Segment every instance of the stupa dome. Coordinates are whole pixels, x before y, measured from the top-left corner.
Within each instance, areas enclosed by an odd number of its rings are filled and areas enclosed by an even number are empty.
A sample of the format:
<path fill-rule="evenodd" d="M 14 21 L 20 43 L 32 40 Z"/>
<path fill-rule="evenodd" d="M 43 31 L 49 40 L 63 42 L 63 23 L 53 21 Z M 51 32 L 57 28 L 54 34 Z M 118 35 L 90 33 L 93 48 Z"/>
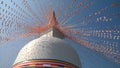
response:
<path fill-rule="evenodd" d="M 17 57 L 14 63 L 14 65 L 18 64 L 22 62 L 26 62 L 26 61 L 39 59 L 40 60 L 58 60 L 62 61 L 69 62 L 69 63 L 81 68 L 81 66 L 78 54 L 76 52 L 72 46 L 63 40 L 59 38 L 51 36 L 50 35 L 51 32 L 49 32 L 49 33 L 42 36 L 41 37 L 30 42 L 22 48 Z"/>

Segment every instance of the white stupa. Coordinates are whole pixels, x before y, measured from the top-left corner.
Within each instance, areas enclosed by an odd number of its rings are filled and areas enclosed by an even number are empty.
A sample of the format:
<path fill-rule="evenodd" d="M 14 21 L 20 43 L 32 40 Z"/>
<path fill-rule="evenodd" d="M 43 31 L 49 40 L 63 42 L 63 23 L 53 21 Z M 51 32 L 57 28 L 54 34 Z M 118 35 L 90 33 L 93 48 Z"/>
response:
<path fill-rule="evenodd" d="M 63 40 L 64 39 L 64 35 L 58 30 L 54 27 L 51 28 L 46 31 L 38 38 L 30 42 L 23 47 L 20 51 L 13 65 L 13 68 L 81 68 L 81 65 L 80 60 L 78 55 L 72 46 Z"/>

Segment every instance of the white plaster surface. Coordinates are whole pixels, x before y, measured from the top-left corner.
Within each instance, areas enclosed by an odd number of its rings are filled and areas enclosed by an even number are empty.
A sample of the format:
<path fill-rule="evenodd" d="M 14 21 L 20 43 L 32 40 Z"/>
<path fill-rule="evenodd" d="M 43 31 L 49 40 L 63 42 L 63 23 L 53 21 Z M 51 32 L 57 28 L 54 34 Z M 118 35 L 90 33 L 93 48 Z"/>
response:
<path fill-rule="evenodd" d="M 59 60 L 66 61 L 75 65 L 80 66 L 81 66 L 80 63 L 79 57 L 78 55 L 71 45 L 70 45 L 63 40 L 55 37 L 53 37 L 49 35 L 45 35 L 41 36 L 41 37 L 30 42 L 22 48 L 17 57 L 14 63 L 15 64 L 20 62 L 29 60 L 34 59 L 55 59 Z"/>

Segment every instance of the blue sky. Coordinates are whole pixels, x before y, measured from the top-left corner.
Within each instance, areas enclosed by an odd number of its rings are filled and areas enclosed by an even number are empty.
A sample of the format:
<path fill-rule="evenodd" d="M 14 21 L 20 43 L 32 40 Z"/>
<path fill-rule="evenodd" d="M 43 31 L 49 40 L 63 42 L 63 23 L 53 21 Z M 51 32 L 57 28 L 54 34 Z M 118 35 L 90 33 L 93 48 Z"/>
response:
<path fill-rule="evenodd" d="M 55 12 L 57 16 L 58 12 L 58 9 L 60 9 L 60 17 L 57 17 L 58 23 L 66 17 L 63 16 L 66 11 L 69 16 L 71 12 L 71 11 L 78 10 L 79 12 L 75 17 L 73 13 L 70 17 L 70 18 L 67 19 L 66 24 L 67 25 L 79 24 L 77 29 L 81 29 L 83 28 L 87 29 L 100 30 L 104 30 L 109 29 L 113 30 L 120 31 L 120 15 L 119 15 L 115 13 L 120 13 L 120 0 L 88 0 L 86 3 L 85 0 L 75 0 L 75 2 L 73 6 L 68 10 L 66 10 L 66 7 L 70 5 L 70 3 L 74 0 L 43 0 L 45 1 L 40 0 L 39 2 L 35 1 L 36 2 L 32 3 L 32 0 L 29 0 L 28 3 L 38 17 L 44 22 L 45 22 L 45 19 L 42 18 L 43 15 L 47 13 L 46 8 L 50 5 Z M 27 25 L 32 25 L 36 23 L 34 22 L 37 22 L 36 18 L 31 14 L 29 10 L 24 7 L 21 0 L 13 0 L 12 2 L 9 0 L 1 0 L 0 1 L 0 14 L 4 14 L 3 15 L 1 20 L 0 18 L 0 29 L 3 29 L 7 26 L 3 23 L 5 18 L 6 23 L 9 24 L 13 23 L 11 27 L 8 24 L 7 29 L 8 32 L 1 31 L 0 33 L 0 37 L 5 37 L 9 36 L 9 34 L 21 33 L 23 32 L 24 34 L 24 30 L 22 28 L 18 28 L 16 27 L 16 23 L 26 24 Z M 78 53 L 79 54 L 81 63 L 83 68 L 120 68 L 120 64 L 118 64 L 110 60 L 106 57 L 105 57 L 101 54 L 93 50 L 86 48 L 82 45 L 76 43 L 68 39 L 65 39 L 65 41 L 69 43 L 75 48 Z M 20 49 L 31 40 L 35 38 L 31 36 L 32 37 L 22 38 L 17 38 L 16 36 L 16 39 L 6 42 L 2 43 L 0 43 L 0 68 L 11 68 L 12 65 Z M 103 40 L 112 42 L 114 41 L 119 43 L 120 41 L 120 39 L 116 40 L 112 39 L 112 40 L 109 39 L 97 38 L 98 40 L 96 41 L 100 41 Z M 23 9 L 25 10 L 28 15 L 27 15 L 21 11 L 20 11 L 18 7 L 15 7 L 14 2 Z M 106 11 L 100 13 L 100 15 L 95 15 L 95 12 L 98 12 L 102 9 L 106 9 Z M 77 9 L 76 10 L 76 5 L 81 1 L 83 6 L 82 6 Z M 95 41 L 96 37 L 86 37 L 91 41 Z M 20 17 L 19 13 L 20 14 L 24 16 L 24 19 L 16 19 L 16 17 Z M 106 17 L 108 21 L 106 22 L 99 19 L 102 18 Z M 83 23 L 84 22 L 82 21 L 87 22 L 86 26 L 79 23 Z M 118 6 L 111 7 L 112 4 L 118 4 Z M 87 3 L 89 6 L 85 9 L 82 8 L 86 6 L 87 6 Z M 118 26 L 118 28 L 112 28 L 112 26 Z M 114 13 L 114 15 L 112 16 L 106 16 L 111 14 Z M 8 9 L 9 7 L 10 5 L 10 8 L 13 8 L 13 10 Z M 83 20 L 81 19 L 86 16 L 87 17 Z M 120 50 L 120 46 L 118 46 L 119 52 Z M 36 9 L 40 10 L 41 11 L 36 11 Z M 13 15 L 9 15 L 9 13 L 10 11 L 10 14 L 14 14 Z M 5 7 L 5 4 L 7 4 L 7 7 Z M 36 4 L 39 7 L 35 7 Z M 97 17 L 99 21 L 97 23 Z M 7 10 L 8 13 L 4 12 Z M 3 4 L 1 4 L 2 1 L 3 1 Z M 61 4 L 65 3 L 64 4 L 64 5 Z M 92 15 L 92 17 L 89 16 Z M 112 21 L 109 20 L 113 19 L 112 20 Z M 120 34 L 117 35 L 120 36 Z M 87 38 L 85 37 L 83 37 L 83 38 Z M 102 44 L 101 41 L 100 44 Z M 15 10 L 16 12 L 13 11 Z M 91 5 L 93 6 L 90 6 Z M 1 15 L 0 16 L 1 18 Z M 120 55 L 120 52 L 119 53 Z"/>

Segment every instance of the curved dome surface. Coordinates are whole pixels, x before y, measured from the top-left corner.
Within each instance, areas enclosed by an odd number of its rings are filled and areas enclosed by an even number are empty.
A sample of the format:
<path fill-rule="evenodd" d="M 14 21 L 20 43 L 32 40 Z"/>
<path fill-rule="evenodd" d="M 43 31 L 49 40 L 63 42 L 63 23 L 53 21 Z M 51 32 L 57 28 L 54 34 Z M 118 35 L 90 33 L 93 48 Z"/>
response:
<path fill-rule="evenodd" d="M 70 45 L 61 39 L 53 37 L 48 37 L 42 36 L 44 37 L 41 37 L 30 42 L 22 48 L 17 57 L 14 63 L 14 65 L 20 62 L 23 62 L 28 60 L 37 59 L 55 59 L 68 62 L 73 64 L 81 68 L 81 66 L 78 54 L 76 52 L 71 45 Z"/>

